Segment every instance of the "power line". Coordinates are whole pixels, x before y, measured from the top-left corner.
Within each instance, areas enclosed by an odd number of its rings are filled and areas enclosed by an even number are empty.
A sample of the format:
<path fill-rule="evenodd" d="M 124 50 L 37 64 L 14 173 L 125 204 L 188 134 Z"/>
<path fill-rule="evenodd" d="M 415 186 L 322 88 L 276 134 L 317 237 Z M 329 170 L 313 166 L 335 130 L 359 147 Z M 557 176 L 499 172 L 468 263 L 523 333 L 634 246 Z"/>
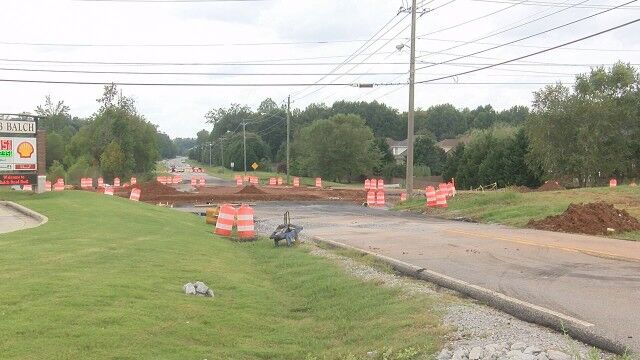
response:
<path fill-rule="evenodd" d="M 489 51 L 502 47 L 508 44 L 511 44 L 525 40 L 562 28 L 566 27 L 591 18 L 595 17 L 629 4 L 636 2 L 638 0 L 632 0 L 625 3 L 612 8 L 608 9 L 586 16 L 558 26 L 529 35 L 524 37 L 501 44 L 468 54 L 461 56 L 456 57 L 436 64 L 424 66 L 418 69 L 426 68 L 447 63 Z"/>
<path fill-rule="evenodd" d="M 623 49 L 601 48 L 591 48 L 571 47 L 567 47 L 560 50 L 583 51 L 589 51 L 612 52 L 640 52 L 640 49 Z M 432 41 L 443 42 L 447 42 L 464 43 L 467 42 L 463 40 L 449 39 L 427 38 L 420 38 L 420 40 Z M 535 48 L 545 48 L 544 46 L 538 45 L 514 44 L 504 45 L 510 47 Z M 477 41 L 473 44 L 486 45 L 499 45 L 498 43 L 488 42 L 481 42 Z"/>
<path fill-rule="evenodd" d="M 568 4 L 544 1 L 535 1 L 527 0 L 523 2 L 522 1 L 522 5 L 537 6 L 552 7 L 563 7 L 567 5 L 576 5 L 572 7 L 578 8 L 587 9 L 608 9 L 612 7 L 604 4 L 597 4 L 585 5 L 582 3 L 572 3 Z M 472 0 L 470 1 L 483 2 L 494 3 L 509 4 L 513 4 L 515 1 L 505 0 Z M 636 10 L 640 9 L 640 7 L 636 6 L 628 6 L 623 9 Z"/>
<path fill-rule="evenodd" d="M 261 83 L 175 83 L 153 82 L 116 82 L 106 81 L 102 82 L 96 81 L 80 81 L 58 80 L 42 80 L 20 79 L 0 79 L 0 82 L 29 83 L 54 84 L 85 85 L 107 85 L 112 84 L 122 86 L 158 86 L 181 87 L 290 87 L 313 86 L 353 86 L 358 84 L 346 83 Z M 387 85 L 385 84 L 374 84 L 378 86 Z"/>
<path fill-rule="evenodd" d="M 480 37 L 473 40 L 469 40 L 457 45 L 452 46 L 435 53 L 431 55 L 433 55 L 454 49 L 482 40 L 513 30 L 517 29 L 524 26 L 541 20 L 554 15 L 555 15 L 570 9 L 574 6 L 568 6 L 556 11 L 537 17 L 525 22 L 514 26 L 509 26 L 512 24 L 517 24 L 520 20 L 510 24 L 504 27 L 500 28 L 501 30 L 492 32 Z M 547 11 L 547 10 L 539 11 L 528 18 L 539 15 Z M 580 3 L 585 3 L 590 0 L 584 0 Z M 427 56 L 429 55 L 424 55 L 420 58 Z"/>
<path fill-rule="evenodd" d="M 130 71 L 111 71 L 89 70 L 70 70 L 48 69 L 7 68 L 0 67 L 0 71 L 12 71 L 35 72 L 60 73 L 100 74 L 112 74 L 135 75 L 162 75 L 207 76 L 307 76 L 328 75 L 325 73 L 253 73 L 231 72 L 152 72 Z M 384 72 L 368 73 L 365 72 L 361 73 L 335 73 L 331 75 L 392 75 L 403 74 L 399 72 Z"/>
<path fill-rule="evenodd" d="M 596 33 L 592 34 L 567 42 L 558 45 L 521 56 L 512 59 L 489 65 L 475 69 L 473 69 L 455 74 L 431 79 L 418 82 L 419 83 L 427 83 L 459 76 L 484 70 L 498 66 L 503 65 L 510 63 L 543 53 L 553 50 L 598 36 L 605 33 L 624 27 L 628 26 L 640 21 L 640 18 L 634 20 L 603 30 Z"/>

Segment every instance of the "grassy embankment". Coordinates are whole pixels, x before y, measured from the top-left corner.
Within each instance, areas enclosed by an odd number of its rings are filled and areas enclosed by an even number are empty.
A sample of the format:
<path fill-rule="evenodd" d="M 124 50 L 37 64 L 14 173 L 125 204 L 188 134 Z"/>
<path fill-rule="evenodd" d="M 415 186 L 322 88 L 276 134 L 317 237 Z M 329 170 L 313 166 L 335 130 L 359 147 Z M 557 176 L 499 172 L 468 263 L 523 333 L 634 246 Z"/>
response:
<path fill-rule="evenodd" d="M 617 208 L 626 210 L 633 216 L 640 219 L 640 187 L 619 186 L 612 189 L 606 187 L 577 189 L 560 191 L 520 193 L 510 190 L 469 193 L 460 193 L 453 199 L 449 199 L 447 209 L 430 209 L 429 212 L 449 218 L 460 217 L 466 217 L 482 222 L 504 224 L 523 228 L 532 219 L 541 219 L 548 216 L 562 214 L 571 203 L 585 203 L 603 201 L 612 204 Z M 424 197 L 419 197 L 397 205 L 394 209 L 420 211 L 424 210 Z M 618 238 L 632 240 L 640 240 L 640 231 L 614 235 Z"/>
<path fill-rule="evenodd" d="M 36 195 L 13 192 L 0 192 L 0 199 L 16 201 L 49 217 L 49 222 L 37 228 L 0 235 L 0 352 L 2 359 L 108 359 L 366 359 L 368 351 L 392 348 L 394 354 L 432 354 L 438 346 L 443 332 L 438 316 L 433 311 L 433 298 L 409 297 L 400 292 L 359 281 L 347 275 L 328 260 L 310 255 L 305 248 L 274 248 L 270 241 L 263 240 L 252 243 L 235 243 L 213 236 L 210 227 L 193 215 L 118 198 L 77 191 Z M 197 280 L 205 281 L 215 291 L 215 298 L 190 297 L 182 293 L 182 284 Z"/>
<path fill-rule="evenodd" d="M 229 169 L 218 166 L 214 166 L 210 167 L 207 165 L 196 162 L 188 159 L 188 163 L 194 166 L 200 167 L 209 174 L 216 177 L 227 180 L 234 180 L 236 175 L 244 175 L 244 171 L 233 171 Z M 276 177 L 282 177 L 286 183 L 286 175 L 287 174 L 263 171 L 254 171 L 251 169 L 247 173 L 252 176 L 257 176 L 263 184 L 268 182 L 269 178 Z M 344 188 L 362 188 L 363 184 L 350 183 L 352 184 L 334 182 L 323 180 L 323 187 Z M 300 186 L 315 186 L 315 178 L 304 177 L 300 177 Z"/>

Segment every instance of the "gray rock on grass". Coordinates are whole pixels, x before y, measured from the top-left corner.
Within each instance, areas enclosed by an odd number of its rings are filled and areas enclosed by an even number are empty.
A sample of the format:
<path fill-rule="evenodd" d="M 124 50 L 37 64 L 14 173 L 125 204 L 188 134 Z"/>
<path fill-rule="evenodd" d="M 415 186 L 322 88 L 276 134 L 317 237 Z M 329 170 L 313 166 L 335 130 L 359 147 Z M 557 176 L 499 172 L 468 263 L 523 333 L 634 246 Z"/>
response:
<path fill-rule="evenodd" d="M 195 285 L 189 282 L 183 286 L 183 291 L 184 289 L 185 294 L 190 295 L 196 295 L 196 290 Z"/>
<path fill-rule="evenodd" d="M 184 285 L 183 289 L 186 295 L 194 295 L 208 297 L 213 297 L 214 295 L 213 291 L 204 283 L 200 281 L 198 281 L 194 284 L 190 282 Z"/>

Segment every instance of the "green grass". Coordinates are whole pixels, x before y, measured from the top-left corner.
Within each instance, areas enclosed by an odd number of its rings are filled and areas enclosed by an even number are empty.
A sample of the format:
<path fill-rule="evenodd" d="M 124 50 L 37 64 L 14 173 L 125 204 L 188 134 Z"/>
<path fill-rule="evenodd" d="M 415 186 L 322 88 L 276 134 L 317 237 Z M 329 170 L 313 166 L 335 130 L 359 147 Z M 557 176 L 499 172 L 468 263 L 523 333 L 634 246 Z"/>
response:
<path fill-rule="evenodd" d="M 571 203 L 586 203 L 598 201 L 604 201 L 612 204 L 618 208 L 627 210 L 633 217 L 640 218 L 640 187 L 619 186 L 613 189 L 605 187 L 577 189 L 560 191 L 519 193 L 508 189 L 500 191 L 469 193 L 461 193 L 453 199 L 448 199 L 448 209 L 429 209 L 428 212 L 449 218 L 460 217 L 470 218 L 482 222 L 504 224 L 517 227 L 524 227 L 531 219 L 541 219 L 548 216 L 562 214 Z M 401 210 L 424 211 L 424 197 L 418 197 L 399 204 L 394 209 Z M 640 240 L 640 231 L 616 234 L 616 238 L 631 240 Z"/>
<path fill-rule="evenodd" d="M 213 176 L 226 180 L 234 180 L 236 175 L 244 175 L 244 171 L 235 171 L 218 166 L 210 166 L 191 160 L 187 160 L 188 163 L 194 166 L 201 167 L 204 171 Z M 263 184 L 264 183 L 268 182 L 269 178 L 276 177 L 282 177 L 286 183 L 286 173 L 281 173 L 262 171 L 253 171 L 252 169 L 248 169 L 248 175 L 257 176 Z M 344 187 L 351 188 L 359 188 L 363 186 L 362 184 L 350 183 L 351 184 L 341 183 L 323 180 L 323 187 L 344 188 Z M 300 177 L 300 186 L 315 186 L 315 178 L 305 177 Z"/>
<path fill-rule="evenodd" d="M 419 352 L 423 357 L 433 354 L 440 345 L 443 329 L 431 298 L 408 296 L 399 291 L 361 282 L 345 274 L 329 260 L 312 256 L 305 248 L 274 248 L 270 241 L 263 240 L 252 243 L 236 243 L 210 235 L 211 228 L 196 216 L 125 199 L 77 191 L 36 195 L 13 192 L 0 192 L 0 198 L 18 202 L 48 216 L 49 222 L 37 228 L 0 235 L 0 358 L 6 359 L 320 359 L 367 358 L 366 352 L 391 348 L 395 354 Z M 215 298 L 190 297 L 182 294 L 182 284 L 197 280 L 205 281 L 215 292 Z"/>

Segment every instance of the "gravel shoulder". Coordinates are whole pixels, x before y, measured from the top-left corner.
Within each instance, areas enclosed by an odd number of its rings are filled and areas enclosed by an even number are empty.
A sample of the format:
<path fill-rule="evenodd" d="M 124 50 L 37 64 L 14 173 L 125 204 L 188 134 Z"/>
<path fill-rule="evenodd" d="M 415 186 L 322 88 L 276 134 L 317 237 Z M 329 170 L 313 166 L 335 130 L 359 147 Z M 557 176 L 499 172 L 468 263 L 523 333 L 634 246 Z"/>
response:
<path fill-rule="evenodd" d="M 504 359 L 541 360 L 616 359 L 614 355 L 599 350 L 574 340 L 566 335 L 538 325 L 525 322 L 507 314 L 484 305 L 472 299 L 461 296 L 457 293 L 430 283 L 398 275 L 383 266 L 377 266 L 360 257 L 354 257 L 343 251 L 318 247 L 303 237 L 302 239 L 312 255 L 329 259 L 349 274 L 363 281 L 372 282 L 382 286 L 400 289 L 409 296 L 427 296 L 439 305 L 443 323 L 451 329 L 445 340 L 446 345 L 437 356 L 438 360 L 497 360 Z M 262 235 L 268 235 L 278 224 L 267 221 L 257 223 L 257 230 Z"/>

